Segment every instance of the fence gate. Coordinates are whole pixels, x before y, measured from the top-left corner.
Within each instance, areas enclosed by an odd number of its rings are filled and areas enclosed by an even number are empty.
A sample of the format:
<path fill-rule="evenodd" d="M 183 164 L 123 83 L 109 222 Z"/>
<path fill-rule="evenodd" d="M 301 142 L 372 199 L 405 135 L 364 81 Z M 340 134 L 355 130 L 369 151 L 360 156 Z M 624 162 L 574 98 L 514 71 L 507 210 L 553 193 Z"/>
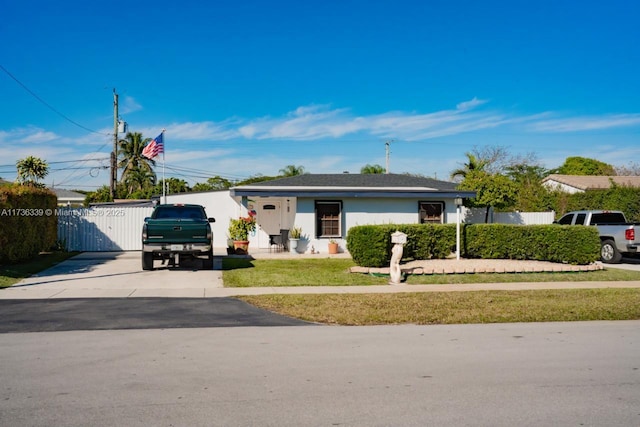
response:
<path fill-rule="evenodd" d="M 56 209 L 56 213 L 58 221 L 58 239 L 69 251 L 117 251 L 142 250 L 141 235 L 144 218 L 151 215 L 154 207 L 105 207 L 83 208 L 69 208 L 65 207 Z"/>

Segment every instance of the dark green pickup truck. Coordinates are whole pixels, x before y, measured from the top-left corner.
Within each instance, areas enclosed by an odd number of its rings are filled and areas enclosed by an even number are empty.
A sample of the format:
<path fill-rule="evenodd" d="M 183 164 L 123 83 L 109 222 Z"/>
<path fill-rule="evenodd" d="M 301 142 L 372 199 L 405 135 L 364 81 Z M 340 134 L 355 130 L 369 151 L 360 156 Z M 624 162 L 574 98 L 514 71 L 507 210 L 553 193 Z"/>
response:
<path fill-rule="evenodd" d="M 183 260 L 204 257 L 202 263 L 204 269 L 213 269 L 213 236 L 210 223 L 215 222 L 215 218 L 207 218 L 204 208 L 200 205 L 186 204 L 166 204 L 156 206 L 151 216 L 145 219 L 142 232 L 142 270 L 153 270 L 153 260 L 162 260 L 163 264 L 168 261 L 170 265 L 179 265 Z"/>

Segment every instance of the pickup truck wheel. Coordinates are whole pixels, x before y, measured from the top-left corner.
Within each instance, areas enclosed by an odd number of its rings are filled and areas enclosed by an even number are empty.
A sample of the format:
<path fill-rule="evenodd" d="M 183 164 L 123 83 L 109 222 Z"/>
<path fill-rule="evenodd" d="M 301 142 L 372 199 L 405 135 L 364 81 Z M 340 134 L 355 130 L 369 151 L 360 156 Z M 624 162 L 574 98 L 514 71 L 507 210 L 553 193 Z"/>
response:
<path fill-rule="evenodd" d="M 211 251 L 207 254 L 207 258 L 204 260 L 203 261 L 203 269 L 208 270 L 212 270 L 213 268 L 213 252 Z"/>
<path fill-rule="evenodd" d="M 602 262 L 607 263 L 620 263 L 622 256 L 620 252 L 617 249 L 614 241 L 609 239 L 610 240 L 603 240 L 601 243 L 601 258 Z"/>
<path fill-rule="evenodd" d="M 153 270 L 153 253 L 151 252 L 143 252 L 142 255 L 142 269 L 145 270 Z"/>

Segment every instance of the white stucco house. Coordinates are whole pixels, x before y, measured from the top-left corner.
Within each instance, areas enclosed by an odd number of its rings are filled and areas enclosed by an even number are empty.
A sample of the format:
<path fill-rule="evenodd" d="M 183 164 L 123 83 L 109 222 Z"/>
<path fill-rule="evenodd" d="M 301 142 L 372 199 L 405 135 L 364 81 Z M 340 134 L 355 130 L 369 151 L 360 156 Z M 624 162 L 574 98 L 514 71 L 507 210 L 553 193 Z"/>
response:
<path fill-rule="evenodd" d="M 357 225 L 395 223 L 456 223 L 456 198 L 472 198 L 477 194 L 473 191 L 457 191 L 455 183 L 401 174 L 345 174 L 307 174 L 234 187 L 224 191 L 176 194 L 167 196 L 167 203 L 193 203 L 203 205 L 208 215 L 217 219 L 213 226 L 215 247 L 226 247 L 229 219 L 247 215 L 249 210 L 255 212 L 258 226 L 255 232 L 249 237 L 250 247 L 270 248 L 270 235 L 277 235 L 298 226 L 302 229 L 302 238 L 298 248 L 299 252 L 314 250 L 326 253 L 328 241 L 332 239 L 338 242 L 341 251 L 345 251 L 348 229 Z"/>

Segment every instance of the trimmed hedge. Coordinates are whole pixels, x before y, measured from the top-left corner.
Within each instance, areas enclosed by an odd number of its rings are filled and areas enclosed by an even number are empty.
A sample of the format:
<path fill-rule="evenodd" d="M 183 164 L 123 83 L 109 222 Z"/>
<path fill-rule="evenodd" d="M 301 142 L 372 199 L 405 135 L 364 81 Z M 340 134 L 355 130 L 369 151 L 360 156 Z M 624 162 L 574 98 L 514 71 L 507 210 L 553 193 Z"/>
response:
<path fill-rule="evenodd" d="M 587 264 L 595 261 L 599 258 L 600 242 L 597 229 L 590 227 L 583 227 L 552 225 L 534 225 L 530 226 L 497 224 L 463 224 L 461 230 L 461 253 L 466 258 L 513 259 L 561 262 L 573 264 Z M 391 258 L 391 234 L 397 230 L 407 234 L 407 243 L 404 249 L 404 257 L 408 259 L 443 259 L 455 251 L 456 228 L 455 224 L 389 224 L 387 225 L 365 225 L 350 228 L 347 237 L 347 248 L 355 262 L 360 266 L 373 267 L 388 266 Z"/>
<path fill-rule="evenodd" d="M 533 225 L 527 226 L 499 224 L 475 224 L 464 226 L 463 252 L 465 257 L 472 258 L 503 259 L 533 260 L 559 262 L 573 264 L 587 264 L 599 260 L 600 242 L 598 231 L 595 227 L 585 227 L 550 225 Z"/>
<path fill-rule="evenodd" d="M 49 190 L 25 186 L 15 185 L 0 187 L 0 264 L 14 263 L 32 258 L 42 251 L 47 250 L 54 246 L 57 239 L 57 219 L 55 212 L 57 201 L 56 195 Z"/>
<path fill-rule="evenodd" d="M 456 233 L 455 224 L 434 225 L 430 224 L 387 224 L 383 225 L 370 225 L 356 226 L 349 229 L 347 237 L 347 248 L 353 259 L 358 265 L 370 267 L 379 267 L 388 266 L 391 258 L 391 234 L 397 230 L 407 234 L 407 243 L 404 248 L 404 258 L 420 259 L 445 258 L 455 249 L 455 239 Z"/>

